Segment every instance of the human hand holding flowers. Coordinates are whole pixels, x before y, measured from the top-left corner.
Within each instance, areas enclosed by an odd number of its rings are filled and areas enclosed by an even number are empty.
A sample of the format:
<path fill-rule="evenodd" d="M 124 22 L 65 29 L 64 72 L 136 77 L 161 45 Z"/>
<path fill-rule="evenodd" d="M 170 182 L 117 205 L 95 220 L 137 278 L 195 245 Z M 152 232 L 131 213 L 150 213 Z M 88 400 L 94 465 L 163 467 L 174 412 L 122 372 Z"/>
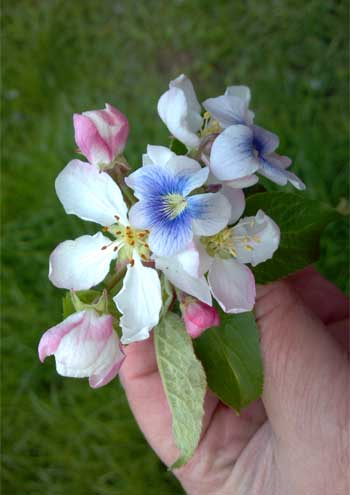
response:
<path fill-rule="evenodd" d="M 89 162 L 75 159 L 69 162 L 56 179 L 56 192 L 66 212 L 100 225 L 100 231 L 93 235 L 86 235 L 60 243 L 50 256 L 49 278 L 56 287 L 70 290 L 64 299 L 64 320 L 44 334 L 39 345 L 39 356 L 42 361 L 49 355 L 55 355 L 57 371 L 64 376 L 87 377 L 94 388 L 104 385 L 113 379 L 120 370 L 143 369 L 151 357 L 139 356 L 146 363 L 136 363 L 131 348 L 150 349 L 154 340 L 159 372 L 172 415 L 173 432 L 180 456 L 173 467 L 180 467 L 192 457 L 208 418 L 202 414 L 209 404 L 219 404 L 219 399 L 238 412 L 262 394 L 263 374 L 257 329 L 252 311 L 256 300 L 256 284 L 277 280 L 306 266 L 317 259 L 320 233 L 334 215 L 333 210 L 294 194 L 255 192 L 250 188 L 263 176 L 280 185 L 292 184 L 298 190 L 306 188 L 301 180 L 287 169 L 292 162 L 288 157 L 277 154 L 278 136 L 254 124 L 254 113 L 249 109 L 250 89 L 244 86 L 230 86 L 224 95 L 206 100 L 202 111 L 190 80 L 181 74 L 158 101 L 158 113 L 173 135 L 170 147 L 148 145 L 140 168 L 134 171 L 123 154 L 129 131 L 128 119 L 108 103 L 105 109 L 75 114 L 74 121 L 76 143 Z M 210 393 L 204 404 L 207 385 L 217 397 Z M 159 396 L 160 403 L 155 408 L 164 404 L 164 397 Z M 159 374 L 154 382 L 159 386 Z"/>

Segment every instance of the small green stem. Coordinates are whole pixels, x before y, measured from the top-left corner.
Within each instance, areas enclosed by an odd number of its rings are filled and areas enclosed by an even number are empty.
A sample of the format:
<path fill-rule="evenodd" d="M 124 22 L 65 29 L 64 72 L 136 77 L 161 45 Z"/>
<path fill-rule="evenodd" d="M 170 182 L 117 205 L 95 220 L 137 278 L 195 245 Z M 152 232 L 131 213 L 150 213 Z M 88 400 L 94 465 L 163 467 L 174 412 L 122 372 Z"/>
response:
<path fill-rule="evenodd" d="M 121 281 L 124 276 L 126 272 L 126 267 L 124 267 L 113 275 L 112 275 L 106 279 L 105 285 L 108 291 L 110 291 Z"/>

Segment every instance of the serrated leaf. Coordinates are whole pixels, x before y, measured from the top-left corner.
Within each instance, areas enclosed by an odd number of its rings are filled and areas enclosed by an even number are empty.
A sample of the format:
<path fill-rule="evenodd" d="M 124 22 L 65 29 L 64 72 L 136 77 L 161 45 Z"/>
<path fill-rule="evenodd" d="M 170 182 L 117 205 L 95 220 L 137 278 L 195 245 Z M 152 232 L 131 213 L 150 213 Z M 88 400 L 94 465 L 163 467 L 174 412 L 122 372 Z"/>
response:
<path fill-rule="evenodd" d="M 202 426 L 202 420 L 204 412 L 203 406 L 206 389 L 206 379 L 202 365 L 195 355 L 191 339 L 187 333 L 181 318 L 173 313 L 167 313 L 154 330 L 154 337 L 157 361 L 160 374 L 172 415 L 172 424 L 175 443 L 181 453 L 171 469 L 178 468 L 185 464 L 192 456 L 199 442 Z"/>
<path fill-rule="evenodd" d="M 273 258 L 253 268 L 254 275 L 257 283 L 265 284 L 277 280 L 301 269 L 317 261 L 320 255 L 320 237 L 327 224 L 337 218 L 337 212 L 328 206 L 314 200 L 306 199 L 300 194 L 273 192 L 266 192 L 253 195 L 248 198 L 246 204 L 245 216 L 254 216 L 260 208 L 275 221 L 281 230 L 281 243 Z"/>
<path fill-rule="evenodd" d="M 209 388 L 225 403 L 239 412 L 245 406 L 260 397 L 263 387 L 263 370 L 259 342 L 259 335 L 253 312 L 238 314 L 226 314 L 220 310 L 221 325 L 207 330 L 198 338 L 194 342 L 196 353 L 203 365 L 206 373 Z"/>

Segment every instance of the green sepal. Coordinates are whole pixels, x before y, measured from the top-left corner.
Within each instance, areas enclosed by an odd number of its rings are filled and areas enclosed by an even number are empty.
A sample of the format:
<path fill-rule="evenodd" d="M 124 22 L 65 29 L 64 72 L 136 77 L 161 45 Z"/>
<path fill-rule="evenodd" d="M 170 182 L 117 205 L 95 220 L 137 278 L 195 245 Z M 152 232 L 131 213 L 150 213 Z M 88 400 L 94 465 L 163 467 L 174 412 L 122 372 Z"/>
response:
<path fill-rule="evenodd" d="M 113 301 L 109 296 L 105 289 L 102 293 L 95 290 L 86 290 L 84 291 L 71 291 L 67 292 L 62 300 L 63 308 L 63 317 L 66 318 L 73 313 L 88 309 L 93 309 L 100 314 L 111 314 L 115 317 L 120 317 Z"/>

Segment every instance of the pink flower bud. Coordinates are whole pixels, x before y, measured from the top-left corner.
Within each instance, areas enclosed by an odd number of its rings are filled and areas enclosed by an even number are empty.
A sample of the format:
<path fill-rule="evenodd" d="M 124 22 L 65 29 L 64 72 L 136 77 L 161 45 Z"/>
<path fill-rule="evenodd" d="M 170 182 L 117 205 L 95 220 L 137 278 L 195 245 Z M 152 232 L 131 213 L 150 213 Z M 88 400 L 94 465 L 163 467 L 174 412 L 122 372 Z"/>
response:
<path fill-rule="evenodd" d="M 114 158 L 122 153 L 125 147 L 129 131 L 129 125 L 126 116 L 114 107 L 106 103 L 105 109 L 84 112 L 81 114 L 74 114 L 73 118 L 75 133 L 75 141 L 81 152 L 85 155 L 89 162 L 95 165 L 106 164 L 110 164 Z"/>
<path fill-rule="evenodd" d="M 194 298 L 189 298 L 191 302 L 185 302 L 181 305 L 182 309 L 183 317 L 187 332 L 192 338 L 196 338 L 202 334 L 208 328 L 220 325 L 220 320 L 219 315 L 216 309 L 198 300 L 192 299 Z"/>
<path fill-rule="evenodd" d="M 48 330 L 44 333 L 40 341 L 38 350 L 40 359 L 42 363 L 47 356 L 54 355 L 56 363 L 57 372 L 62 376 L 82 378 L 89 377 L 89 383 L 92 388 L 97 388 L 106 384 L 116 376 L 124 360 L 125 356 L 120 346 L 118 337 L 113 328 L 113 317 L 107 314 L 100 316 L 93 308 L 72 314 L 62 322 Z"/>

